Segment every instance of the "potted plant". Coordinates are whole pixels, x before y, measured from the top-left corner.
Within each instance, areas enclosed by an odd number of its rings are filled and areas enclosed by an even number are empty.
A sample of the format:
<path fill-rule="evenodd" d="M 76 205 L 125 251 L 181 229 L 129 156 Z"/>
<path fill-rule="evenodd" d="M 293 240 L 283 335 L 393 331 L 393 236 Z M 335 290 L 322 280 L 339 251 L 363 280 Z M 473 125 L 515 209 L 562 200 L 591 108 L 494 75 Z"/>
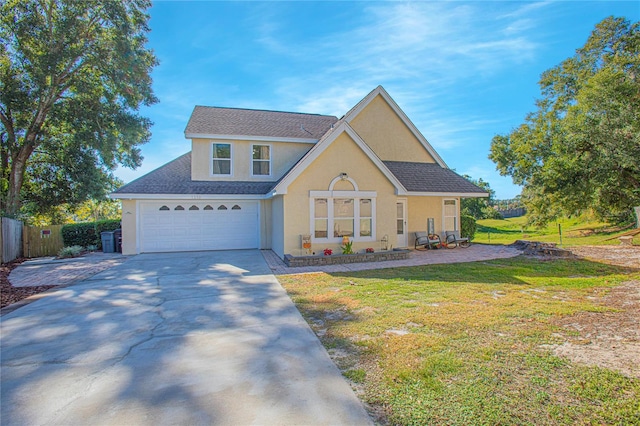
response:
<path fill-rule="evenodd" d="M 346 235 L 343 239 L 343 245 L 341 246 L 342 250 L 342 254 L 353 254 L 353 250 L 352 245 L 353 245 L 353 241 L 350 241 Z"/>

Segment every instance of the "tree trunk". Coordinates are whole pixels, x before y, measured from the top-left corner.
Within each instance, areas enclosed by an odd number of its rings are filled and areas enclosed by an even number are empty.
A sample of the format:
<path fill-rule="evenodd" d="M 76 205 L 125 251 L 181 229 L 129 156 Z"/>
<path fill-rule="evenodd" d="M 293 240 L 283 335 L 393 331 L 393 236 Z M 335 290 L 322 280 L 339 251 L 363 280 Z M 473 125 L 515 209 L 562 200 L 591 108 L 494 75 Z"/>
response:
<path fill-rule="evenodd" d="M 5 181 L 7 185 L 8 190 L 9 172 L 9 153 L 7 148 L 9 140 L 5 141 L 5 137 L 6 135 L 8 140 L 8 136 L 7 133 L 3 132 L 0 135 L 0 140 L 1 144 L 0 149 L 0 182 L 4 182 L 2 184 L 3 187 Z M 7 193 L 3 192 L 0 196 L 0 213 L 3 213 L 6 209 Z"/>
<path fill-rule="evenodd" d="M 11 156 L 11 168 L 9 178 L 9 187 L 6 201 L 5 214 L 14 217 L 19 211 L 21 207 L 21 190 L 24 180 L 28 160 L 35 149 L 37 144 L 37 139 L 48 113 L 56 98 L 56 93 L 52 90 L 44 100 L 40 101 L 38 109 L 35 116 L 24 137 L 24 142 L 17 152 L 13 152 Z"/>
<path fill-rule="evenodd" d="M 9 184 L 5 210 L 5 214 L 12 217 L 16 215 L 19 211 L 21 206 L 21 190 L 23 183 L 27 162 L 34 149 L 32 145 L 28 144 L 21 147 L 17 154 L 13 156 L 11 163 L 11 168 L 9 178 Z"/>

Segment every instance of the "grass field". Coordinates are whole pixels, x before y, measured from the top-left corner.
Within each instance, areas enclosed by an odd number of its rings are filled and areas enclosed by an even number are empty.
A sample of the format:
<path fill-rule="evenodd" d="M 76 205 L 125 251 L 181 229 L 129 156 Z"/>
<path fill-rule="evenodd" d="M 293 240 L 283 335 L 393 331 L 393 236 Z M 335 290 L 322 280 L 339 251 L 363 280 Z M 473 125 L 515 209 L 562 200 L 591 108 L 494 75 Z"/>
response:
<path fill-rule="evenodd" d="M 477 230 L 473 242 L 489 244 L 510 244 L 519 239 L 525 240 L 560 243 L 560 229 L 562 233 L 562 245 L 566 246 L 581 245 L 617 245 L 621 243 L 615 237 L 623 233 L 619 228 L 603 222 L 588 220 L 583 217 L 565 219 L 552 223 L 541 229 L 526 225 L 526 216 L 499 220 L 477 220 Z M 640 235 L 636 239 L 640 245 Z"/>
<path fill-rule="evenodd" d="M 347 378 L 361 389 L 361 397 L 387 423 L 401 425 L 465 425 L 474 424 L 509 425 L 640 424 L 640 381 L 608 369 L 580 365 L 554 355 L 552 347 L 575 338 L 571 331 L 556 324 L 559 318 L 582 312 L 603 312 L 612 310 L 598 302 L 600 296 L 625 281 L 640 279 L 640 272 L 583 260 L 542 261 L 521 257 L 510 259 L 460 264 L 374 270 L 342 274 L 314 274 L 282 276 L 278 278 Z"/>

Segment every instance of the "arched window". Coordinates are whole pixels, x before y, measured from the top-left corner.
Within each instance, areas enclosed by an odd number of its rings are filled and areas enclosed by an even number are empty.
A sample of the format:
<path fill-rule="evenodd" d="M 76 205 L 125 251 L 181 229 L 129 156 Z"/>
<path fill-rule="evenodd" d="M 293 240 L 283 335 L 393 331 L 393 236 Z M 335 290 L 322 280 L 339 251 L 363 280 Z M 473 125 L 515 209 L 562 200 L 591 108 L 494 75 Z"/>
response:
<path fill-rule="evenodd" d="M 218 210 L 228 210 L 226 206 L 224 205 L 222 205 L 218 207 Z"/>
<path fill-rule="evenodd" d="M 241 210 L 241 207 L 238 205 L 234 205 L 232 208 L 232 210 Z"/>
<path fill-rule="evenodd" d="M 210 205 L 206 205 L 203 210 L 213 210 L 213 207 Z"/>
<path fill-rule="evenodd" d="M 170 210 L 169 207 L 168 207 L 165 205 L 162 206 L 158 209 L 161 211 L 168 211 Z"/>
<path fill-rule="evenodd" d="M 178 210 L 180 211 L 185 210 L 183 206 L 179 205 L 175 207 L 174 210 Z"/>
<path fill-rule="evenodd" d="M 197 205 L 193 205 L 188 209 L 191 211 L 199 210 L 199 207 L 195 206 Z"/>

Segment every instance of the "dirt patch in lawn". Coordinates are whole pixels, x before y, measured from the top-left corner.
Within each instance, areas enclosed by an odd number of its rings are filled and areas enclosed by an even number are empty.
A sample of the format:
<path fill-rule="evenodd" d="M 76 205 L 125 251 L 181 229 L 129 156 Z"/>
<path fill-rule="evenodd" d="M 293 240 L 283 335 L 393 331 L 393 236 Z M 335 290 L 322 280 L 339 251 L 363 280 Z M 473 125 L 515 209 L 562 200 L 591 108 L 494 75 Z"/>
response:
<path fill-rule="evenodd" d="M 565 344 L 554 346 L 554 351 L 557 355 L 564 356 L 575 362 L 617 370 L 627 376 L 640 378 L 640 281 L 634 280 L 613 289 L 602 297 L 603 304 L 617 310 L 612 312 L 581 312 L 577 314 L 559 319 L 555 323 L 567 331 Z"/>
<path fill-rule="evenodd" d="M 608 291 L 603 291 L 601 296 L 596 297 L 596 301 L 607 307 L 613 308 L 615 311 L 603 312 L 583 312 L 557 320 L 555 324 L 560 326 L 567 332 L 565 336 L 567 340 L 564 344 L 554 346 L 554 352 L 575 362 L 612 369 L 620 372 L 626 376 L 640 378 L 640 281 L 632 280 Z M 580 246 L 569 249 L 576 255 L 594 261 L 626 267 L 640 269 L 640 247 L 610 246 Z"/>
<path fill-rule="evenodd" d="M 567 249 L 577 256 L 590 260 L 626 267 L 640 269 L 640 246 L 574 246 Z"/>

